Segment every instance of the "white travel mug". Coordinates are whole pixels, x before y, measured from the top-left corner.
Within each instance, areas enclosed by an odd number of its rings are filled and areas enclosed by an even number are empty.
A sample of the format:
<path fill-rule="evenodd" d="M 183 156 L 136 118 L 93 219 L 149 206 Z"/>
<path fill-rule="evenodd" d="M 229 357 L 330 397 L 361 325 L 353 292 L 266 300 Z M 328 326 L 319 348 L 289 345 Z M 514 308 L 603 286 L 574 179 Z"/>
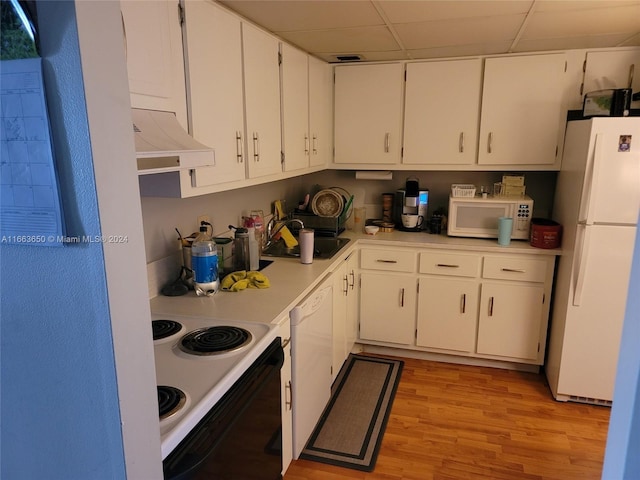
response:
<path fill-rule="evenodd" d="M 299 232 L 300 256 L 300 262 L 303 264 L 310 264 L 313 262 L 314 244 L 314 229 L 301 229 Z"/>

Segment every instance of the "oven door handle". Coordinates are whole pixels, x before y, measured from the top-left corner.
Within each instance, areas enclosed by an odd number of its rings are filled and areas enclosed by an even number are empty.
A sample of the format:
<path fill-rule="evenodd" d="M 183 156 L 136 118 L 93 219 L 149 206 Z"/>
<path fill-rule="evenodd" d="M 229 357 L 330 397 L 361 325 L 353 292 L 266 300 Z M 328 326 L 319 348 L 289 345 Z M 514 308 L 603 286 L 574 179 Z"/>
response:
<path fill-rule="evenodd" d="M 284 351 L 281 346 L 281 338 L 277 337 L 272 343 L 234 384 L 222 398 L 203 418 L 194 429 L 163 462 L 164 476 L 165 480 L 173 479 L 190 478 L 189 474 L 196 471 L 213 453 L 229 431 L 234 427 L 236 420 L 251 406 L 254 399 L 275 375 L 279 373 L 284 363 Z M 194 458 L 193 453 L 196 449 L 200 451 L 204 450 L 200 456 Z M 183 455 L 188 452 L 192 455 Z"/>

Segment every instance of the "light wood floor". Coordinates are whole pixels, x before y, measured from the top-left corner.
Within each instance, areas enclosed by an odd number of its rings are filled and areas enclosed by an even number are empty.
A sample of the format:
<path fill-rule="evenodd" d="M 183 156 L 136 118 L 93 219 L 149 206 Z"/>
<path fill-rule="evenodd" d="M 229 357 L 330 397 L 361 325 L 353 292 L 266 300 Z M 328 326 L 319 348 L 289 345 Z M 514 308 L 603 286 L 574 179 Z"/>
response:
<path fill-rule="evenodd" d="M 364 479 L 368 480 L 531 479 L 585 480 L 600 479 L 610 412 L 608 407 L 556 402 L 551 396 L 544 375 L 481 367 L 462 366 L 415 359 L 405 359 L 404 369 L 383 440 L 375 470 L 369 473 L 302 460 L 293 461 L 283 480 L 321 480 Z"/>

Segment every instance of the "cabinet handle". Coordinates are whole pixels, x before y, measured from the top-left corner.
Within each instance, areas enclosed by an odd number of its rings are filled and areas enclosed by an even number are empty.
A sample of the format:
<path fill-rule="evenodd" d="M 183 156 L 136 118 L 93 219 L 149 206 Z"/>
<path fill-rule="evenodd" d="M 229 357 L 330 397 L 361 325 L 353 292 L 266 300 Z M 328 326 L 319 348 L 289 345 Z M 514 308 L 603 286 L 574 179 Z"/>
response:
<path fill-rule="evenodd" d="M 242 163 L 243 161 L 243 147 L 242 136 L 242 132 L 238 131 L 236 131 L 236 136 L 237 158 L 237 163 Z"/>
<path fill-rule="evenodd" d="M 463 153 L 464 151 L 464 132 L 460 132 L 459 139 L 459 153 Z"/>
<path fill-rule="evenodd" d="M 634 75 L 635 64 L 631 64 L 629 68 L 629 69 L 628 88 L 632 88 L 632 86 Z"/>
<path fill-rule="evenodd" d="M 260 161 L 259 144 L 259 137 L 257 132 L 253 132 L 253 140 L 254 154 L 253 154 L 255 163 Z"/>
<path fill-rule="evenodd" d="M 348 276 L 346 275 L 345 274 L 343 278 L 344 282 L 344 288 L 343 292 L 346 297 L 348 293 L 349 282 L 348 284 Z"/>
<path fill-rule="evenodd" d="M 289 380 L 285 386 L 285 407 L 289 409 L 290 410 L 292 410 L 292 406 L 293 402 L 292 397 L 292 387 L 291 380 Z"/>
<path fill-rule="evenodd" d="M 466 311 L 466 294 L 462 294 L 461 299 L 461 312 L 463 315 Z"/>
<path fill-rule="evenodd" d="M 304 138 L 305 144 L 305 155 L 309 155 L 310 153 L 309 141 L 309 137 L 306 133 Z"/>
<path fill-rule="evenodd" d="M 312 139 L 312 150 L 314 155 L 316 155 L 318 154 L 317 145 L 317 135 L 315 134 L 313 134 Z"/>
<path fill-rule="evenodd" d="M 398 262 L 395 260 L 389 260 L 381 259 L 377 259 L 376 262 L 381 263 L 387 263 L 394 264 Z"/>
<path fill-rule="evenodd" d="M 526 270 L 522 269 L 517 269 L 505 268 L 500 269 L 504 272 L 524 273 L 526 273 Z"/>
<path fill-rule="evenodd" d="M 385 153 L 389 153 L 390 149 L 390 133 L 386 132 L 388 133 L 385 133 L 384 150 Z"/>
<path fill-rule="evenodd" d="M 454 268 L 459 268 L 459 265 L 451 264 L 439 264 L 441 263 L 437 264 L 437 267 Z"/>
<path fill-rule="evenodd" d="M 281 345 L 283 349 L 291 342 L 291 338 L 287 338 L 282 341 L 282 345 Z"/>
<path fill-rule="evenodd" d="M 489 132 L 488 137 L 487 151 L 488 153 L 492 153 L 492 146 L 493 136 L 493 132 Z"/>
<path fill-rule="evenodd" d="M 401 305 L 399 306 L 404 307 L 404 302 L 405 290 L 403 287 L 401 290 Z"/>
<path fill-rule="evenodd" d="M 351 277 L 351 282 L 349 285 L 349 286 L 353 291 L 355 284 L 355 274 L 353 269 L 349 274 Z"/>
<path fill-rule="evenodd" d="M 488 316 L 492 316 L 493 314 L 494 297 L 490 297 L 489 300 L 489 307 Z"/>

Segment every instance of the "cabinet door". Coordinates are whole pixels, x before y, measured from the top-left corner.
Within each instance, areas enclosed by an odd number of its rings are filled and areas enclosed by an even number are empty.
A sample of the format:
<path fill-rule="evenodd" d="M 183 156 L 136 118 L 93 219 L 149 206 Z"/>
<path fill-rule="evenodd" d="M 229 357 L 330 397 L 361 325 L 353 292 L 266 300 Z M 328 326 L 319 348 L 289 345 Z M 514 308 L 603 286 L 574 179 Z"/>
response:
<path fill-rule="evenodd" d="M 358 288 L 356 280 L 357 253 L 353 252 L 346 258 L 341 266 L 332 274 L 333 294 L 333 353 L 332 374 L 334 380 L 356 341 L 358 320 L 357 313 Z"/>
<path fill-rule="evenodd" d="M 309 97 L 308 54 L 283 43 L 281 47 L 282 59 L 282 77 L 283 139 L 284 165 L 285 172 L 305 168 L 309 166 L 311 143 L 309 132 Z"/>
<path fill-rule="evenodd" d="M 640 47 L 639 49 L 620 51 L 608 51 L 588 52 L 586 55 L 586 66 L 584 74 L 583 93 L 604 89 L 619 88 L 632 88 L 633 92 L 638 92 L 640 89 Z"/>
<path fill-rule="evenodd" d="M 292 377 L 291 364 L 291 338 L 290 321 L 287 315 L 285 322 L 280 325 L 278 333 L 282 340 L 282 344 L 284 349 L 284 362 L 281 371 L 281 391 L 282 413 L 282 474 L 284 475 L 293 458 L 292 421 L 292 385 L 291 381 Z"/>
<path fill-rule="evenodd" d="M 360 323 L 360 339 L 411 345 L 414 340 L 416 308 L 416 293 L 417 287 L 415 277 L 397 275 L 379 274 L 365 272 L 361 274 Z"/>
<path fill-rule="evenodd" d="M 123 32 L 125 40 L 128 76 L 132 107 L 137 108 L 175 112 L 178 119 L 184 128 L 187 129 L 187 117 L 183 52 L 178 0 L 155 0 L 142 2 L 134 0 L 124 0 L 120 2 L 123 19 Z"/>
<path fill-rule="evenodd" d="M 347 278 L 347 286 L 348 290 L 347 301 L 346 329 L 347 355 L 350 353 L 357 339 L 358 333 L 358 312 L 360 288 L 358 269 L 358 253 L 356 250 L 348 257 L 346 270 Z"/>
<path fill-rule="evenodd" d="M 347 349 L 347 309 L 348 295 L 349 291 L 348 286 L 347 266 L 345 262 L 332 274 L 333 296 L 333 351 L 332 374 L 332 380 L 334 380 L 343 364 L 348 354 Z"/>
<path fill-rule="evenodd" d="M 267 175 L 281 173 L 281 136 L 279 67 L 278 63 L 279 43 L 276 38 L 249 24 L 242 23 L 243 48 L 244 56 L 244 75 L 246 126 L 248 150 L 248 170 L 250 179 Z"/>
<path fill-rule="evenodd" d="M 479 285 L 478 281 L 452 278 L 432 278 L 428 277 L 419 279 L 420 286 L 418 298 L 417 333 L 416 345 L 420 346 L 466 352 L 475 352 Z"/>
<path fill-rule="evenodd" d="M 400 63 L 388 64 L 345 66 L 335 66 L 335 154 L 334 163 L 377 164 L 396 164 L 400 161 L 403 94 L 403 73 L 404 65 Z"/>
<path fill-rule="evenodd" d="M 550 165 L 556 162 L 558 151 L 561 127 L 566 116 L 566 109 L 563 104 L 563 96 L 566 79 L 564 54 L 549 54 L 512 57 L 488 58 L 485 62 L 478 161 L 482 165 Z"/>
<path fill-rule="evenodd" d="M 540 331 L 543 309 L 544 289 L 543 285 L 512 284 L 488 282 L 482 282 L 477 347 L 477 353 L 522 359 L 537 360 L 540 346 Z"/>
<path fill-rule="evenodd" d="M 243 94 L 242 89 L 242 57 L 240 20 L 209 1 L 185 2 L 184 40 L 187 71 L 191 132 L 195 139 L 215 149 L 215 166 L 197 169 L 192 174 L 193 187 L 199 187 L 245 179 Z"/>
<path fill-rule="evenodd" d="M 403 164 L 451 164 L 470 165 L 476 162 L 482 67 L 482 59 L 468 59 L 470 60 L 411 63 L 407 65 L 404 126 Z"/>
<path fill-rule="evenodd" d="M 333 146 L 333 70 L 331 65 L 313 57 L 309 57 L 309 130 L 311 137 L 311 145 L 310 166 L 327 166 L 331 161 Z"/>

